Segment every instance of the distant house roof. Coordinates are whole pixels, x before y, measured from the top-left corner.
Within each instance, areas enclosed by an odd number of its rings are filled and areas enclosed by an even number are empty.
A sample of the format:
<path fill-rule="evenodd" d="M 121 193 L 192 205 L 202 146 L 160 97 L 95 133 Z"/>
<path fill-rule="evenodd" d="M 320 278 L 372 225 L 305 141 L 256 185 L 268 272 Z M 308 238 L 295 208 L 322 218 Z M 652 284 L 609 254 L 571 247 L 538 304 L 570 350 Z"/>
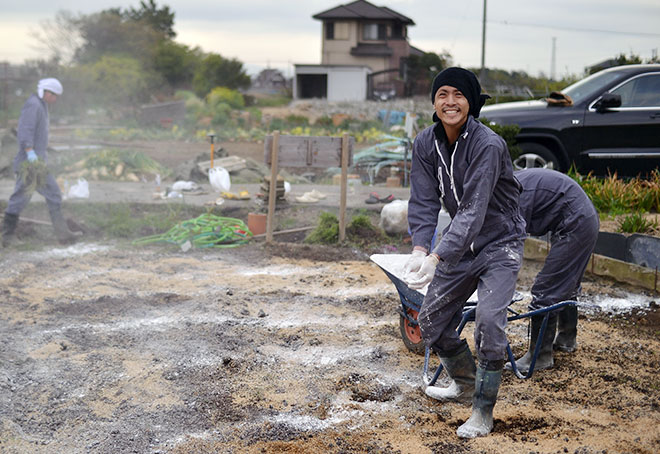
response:
<path fill-rule="evenodd" d="M 413 46 L 410 46 L 410 55 L 421 56 L 422 56 L 426 53 L 424 51 L 420 49 Z"/>
<path fill-rule="evenodd" d="M 336 7 L 312 16 L 314 19 L 323 20 L 353 19 L 370 20 L 392 20 L 401 22 L 410 25 L 415 25 L 413 20 L 386 7 L 378 7 L 364 0 L 358 0 L 345 5 L 341 5 Z"/>

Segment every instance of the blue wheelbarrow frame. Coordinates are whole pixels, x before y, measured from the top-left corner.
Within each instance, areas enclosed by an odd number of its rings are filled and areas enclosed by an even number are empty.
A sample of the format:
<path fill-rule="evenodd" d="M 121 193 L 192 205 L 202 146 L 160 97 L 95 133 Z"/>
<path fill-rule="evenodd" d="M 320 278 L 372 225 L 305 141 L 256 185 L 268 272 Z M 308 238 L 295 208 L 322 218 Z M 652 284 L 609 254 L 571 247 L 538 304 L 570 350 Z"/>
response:
<path fill-rule="evenodd" d="M 402 306 L 399 314 L 405 318 L 407 322 L 414 326 L 418 326 L 417 320 L 410 316 L 407 309 L 411 309 L 419 313 L 424 297 L 422 293 L 408 287 L 402 280 L 383 268 L 379 266 L 393 283 L 397 290 Z M 554 312 L 561 310 L 567 306 L 577 306 L 577 301 L 567 300 L 539 309 L 520 313 L 510 307 L 506 308 L 509 314 L 507 318 L 508 322 L 540 315 L 544 316 L 538 337 L 542 339 L 544 335 L 550 315 Z M 541 347 L 541 343 L 537 341 L 528 372 L 525 374 L 521 373 L 516 364 L 515 358 L 509 342 L 506 348 L 508 360 L 511 365 L 511 369 L 519 379 L 528 379 L 532 377 L 534 369 Z M 439 365 L 433 375 L 429 376 L 431 350 L 426 346 L 424 356 L 423 381 L 425 385 L 430 386 L 435 384 L 443 369 L 442 363 Z M 468 301 L 463 308 L 462 318 L 456 332 L 461 333 L 467 323 L 475 320 L 475 314 L 477 307 L 477 302 Z M 511 303 L 518 302 L 521 298 L 514 298 Z"/>

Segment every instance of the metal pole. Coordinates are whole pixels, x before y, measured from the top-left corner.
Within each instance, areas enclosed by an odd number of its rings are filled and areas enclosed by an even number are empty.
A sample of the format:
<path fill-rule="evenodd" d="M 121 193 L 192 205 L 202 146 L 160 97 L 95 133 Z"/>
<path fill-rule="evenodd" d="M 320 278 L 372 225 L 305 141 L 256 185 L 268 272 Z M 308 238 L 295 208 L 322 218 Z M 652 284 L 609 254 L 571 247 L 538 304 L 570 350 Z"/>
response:
<path fill-rule="evenodd" d="M 485 67 L 485 52 L 486 32 L 487 0 L 483 0 L 483 9 L 482 32 L 482 41 L 481 64 L 481 75 L 483 78 Z"/>
<path fill-rule="evenodd" d="M 3 94 L 2 111 L 4 112 L 3 119 L 3 127 L 6 128 L 8 124 L 8 119 L 9 115 L 8 110 L 8 97 L 9 89 L 8 91 L 9 68 L 9 63 L 4 61 L 4 71 L 3 90 Z"/>
<path fill-rule="evenodd" d="M 556 80 L 556 37 L 552 37 L 552 44 L 551 63 L 550 76 L 550 80 Z"/>

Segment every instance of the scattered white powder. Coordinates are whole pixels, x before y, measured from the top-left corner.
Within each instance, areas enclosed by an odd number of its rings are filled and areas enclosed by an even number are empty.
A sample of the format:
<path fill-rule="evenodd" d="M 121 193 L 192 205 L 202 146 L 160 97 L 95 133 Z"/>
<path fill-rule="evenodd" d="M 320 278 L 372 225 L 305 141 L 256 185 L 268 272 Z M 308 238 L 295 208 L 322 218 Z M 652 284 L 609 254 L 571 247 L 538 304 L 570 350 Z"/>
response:
<path fill-rule="evenodd" d="M 45 252 L 33 253 L 41 256 L 45 255 L 48 257 L 55 257 L 62 258 L 86 255 L 88 254 L 102 252 L 109 250 L 112 247 L 91 243 L 77 243 L 64 248 L 54 248 Z"/>

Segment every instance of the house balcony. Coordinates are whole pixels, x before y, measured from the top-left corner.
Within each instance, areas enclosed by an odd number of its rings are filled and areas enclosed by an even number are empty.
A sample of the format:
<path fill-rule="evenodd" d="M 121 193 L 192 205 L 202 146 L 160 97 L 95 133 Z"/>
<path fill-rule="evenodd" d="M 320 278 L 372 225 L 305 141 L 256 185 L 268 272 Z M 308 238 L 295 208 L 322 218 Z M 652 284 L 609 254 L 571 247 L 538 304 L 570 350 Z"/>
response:
<path fill-rule="evenodd" d="M 388 57 L 393 54 L 393 49 L 385 44 L 358 43 L 358 45 L 350 49 L 350 54 L 353 56 L 363 57 L 367 56 Z"/>

